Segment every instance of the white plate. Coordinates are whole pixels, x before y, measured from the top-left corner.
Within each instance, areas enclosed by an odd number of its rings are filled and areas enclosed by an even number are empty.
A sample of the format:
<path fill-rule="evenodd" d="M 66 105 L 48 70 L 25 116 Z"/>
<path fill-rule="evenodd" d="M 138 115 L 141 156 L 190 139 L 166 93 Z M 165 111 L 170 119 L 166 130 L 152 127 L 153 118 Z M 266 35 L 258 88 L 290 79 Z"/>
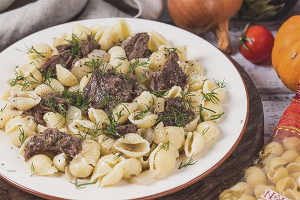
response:
<path fill-rule="evenodd" d="M 206 144 L 202 152 L 194 157 L 194 160 L 199 160 L 196 164 L 179 170 L 178 167 L 181 161 L 185 163 L 189 160 L 182 155 L 177 161 L 175 167 L 165 179 L 152 181 L 148 186 L 140 186 L 132 184 L 128 180 L 123 180 L 114 186 L 102 188 L 97 188 L 96 185 L 89 185 L 84 189 L 77 190 L 74 185 L 64 180 L 63 174 L 58 173 L 54 176 L 42 177 L 30 177 L 30 170 L 18 152 L 18 148 L 11 143 L 5 133 L 1 131 L 0 138 L 0 176 L 16 186 L 26 191 L 46 198 L 85 199 L 117 199 L 152 198 L 162 196 L 179 190 L 193 183 L 207 175 L 215 169 L 229 156 L 236 146 L 241 138 L 246 126 L 248 115 L 248 101 L 247 94 L 243 80 L 232 62 L 221 52 L 213 45 L 201 38 L 186 31 L 173 26 L 153 21 L 138 19 L 126 19 L 134 33 L 145 32 L 152 30 L 156 31 L 166 37 L 172 46 L 182 45 L 188 45 L 188 59 L 196 59 L 203 65 L 206 70 L 206 76 L 211 79 L 226 80 L 227 84 L 227 96 L 223 103 L 225 113 L 222 119 L 218 124 L 220 132 L 219 136 Z M 15 66 L 22 66 L 25 62 L 24 57 L 26 53 L 26 49 L 25 45 L 29 46 L 41 43 L 47 43 L 52 46 L 53 38 L 58 36 L 65 32 L 70 32 L 73 23 L 67 23 L 43 30 L 29 36 L 17 42 L 9 47 L 0 54 L 0 92 L 2 93 L 6 85 L 6 81 L 10 78 L 14 77 L 14 70 Z M 96 19 L 80 21 L 80 23 L 88 27 L 96 24 L 105 25 L 112 25 L 116 22 L 116 18 L 105 18 L 101 19 Z M 7 170 L 15 170 L 15 172 L 10 172 Z"/>

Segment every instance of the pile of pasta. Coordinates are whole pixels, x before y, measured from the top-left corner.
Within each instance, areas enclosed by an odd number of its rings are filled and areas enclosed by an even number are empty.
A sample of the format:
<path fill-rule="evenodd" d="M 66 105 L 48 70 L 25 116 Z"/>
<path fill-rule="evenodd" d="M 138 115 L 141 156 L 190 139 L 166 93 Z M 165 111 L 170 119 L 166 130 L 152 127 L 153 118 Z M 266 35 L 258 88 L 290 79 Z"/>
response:
<path fill-rule="evenodd" d="M 149 59 L 139 59 L 127 60 L 125 50 L 115 44 L 133 35 L 131 28 L 125 20 L 119 18 L 113 26 L 95 25 L 89 28 L 77 23 L 73 24 L 71 34 L 65 33 L 54 39 L 53 46 L 43 43 L 34 46 L 35 51 L 27 54 L 25 58 L 27 64 L 16 69 L 16 77 L 22 76 L 26 79 L 19 80 L 13 79 L 2 95 L 2 100 L 6 101 L 6 106 L 0 110 L 0 128 L 5 131 L 12 143 L 20 148 L 20 153 L 24 156 L 26 144 L 33 136 L 49 128 L 56 128 L 63 132 L 83 139 L 81 152 L 72 159 L 63 153 L 58 155 L 48 152 L 31 157 L 27 162 L 32 175 L 48 175 L 58 172 L 64 172 L 68 181 L 74 178 L 88 178 L 102 187 L 112 185 L 123 179 L 127 179 L 136 184 L 142 184 L 153 178 L 162 179 L 175 167 L 176 159 L 180 154 L 184 154 L 189 158 L 201 152 L 206 143 L 218 136 L 219 132 L 216 122 L 220 119 L 212 116 L 222 115 L 223 109 L 221 102 L 225 95 L 226 91 L 204 75 L 205 70 L 197 60 L 187 60 L 187 46 L 172 47 L 165 37 L 154 31 L 147 32 L 150 37 L 148 46 L 153 52 Z M 118 139 L 114 139 L 103 134 L 102 123 L 106 122 L 109 126 L 111 122 L 107 113 L 102 109 L 88 108 L 88 117 L 84 117 L 81 109 L 74 106 L 69 106 L 65 116 L 57 112 L 49 112 L 43 115 L 46 126 L 38 124 L 34 121 L 33 114 L 30 110 L 41 101 L 41 96 L 52 92 L 61 93 L 65 90 L 73 92 L 81 92 L 89 81 L 92 70 L 86 63 L 97 60 L 103 62 L 103 68 L 112 69 L 116 68 L 116 71 L 126 75 L 130 72 L 130 66 L 134 63 L 144 63 L 135 68 L 135 75 L 140 76 L 145 68 L 154 71 L 161 69 L 168 57 L 166 51 L 169 49 L 176 49 L 179 59 L 178 64 L 188 76 L 187 84 L 185 88 L 174 86 L 162 96 L 157 96 L 149 91 L 150 78 L 138 81 L 139 87 L 145 90 L 130 103 L 122 103 L 114 108 L 113 115 L 120 125 L 125 122 L 136 125 L 139 130 L 135 133 L 130 133 Z M 45 80 L 39 69 L 47 60 L 50 56 L 59 54 L 54 47 L 61 44 L 66 44 L 75 36 L 83 40 L 92 33 L 96 42 L 101 45 L 101 49 L 92 51 L 88 56 L 78 61 L 70 71 L 58 63 L 56 66 L 57 78 L 49 78 Z M 162 121 L 156 125 L 157 112 L 162 112 L 164 108 L 165 97 L 181 97 L 185 94 L 195 115 L 194 119 L 183 127 L 171 126 L 164 126 Z M 210 101 L 203 96 L 212 92 L 218 98 L 217 102 Z M 142 119 L 135 116 L 152 107 Z M 201 105 L 207 109 L 202 110 L 197 106 Z M 117 114 L 121 112 L 121 117 L 117 118 Z M 12 81 L 18 82 L 13 86 Z"/>
<path fill-rule="evenodd" d="M 300 138 L 296 137 L 285 137 L 282 144 L 274 141 L 268 144 L 259 154 L 259 163 L 246 169 L 243 180 L 230 189 L 223 191 L 219 197 L 220 200 L 243 199 L 247 200 L 256 199 L 273 199 L 271 198 L 298 200 L 300 199 L 300 192 L 298 191 L 300 187 L 300 154 L 299 156 L 300 148 L 299 146 Z"/>

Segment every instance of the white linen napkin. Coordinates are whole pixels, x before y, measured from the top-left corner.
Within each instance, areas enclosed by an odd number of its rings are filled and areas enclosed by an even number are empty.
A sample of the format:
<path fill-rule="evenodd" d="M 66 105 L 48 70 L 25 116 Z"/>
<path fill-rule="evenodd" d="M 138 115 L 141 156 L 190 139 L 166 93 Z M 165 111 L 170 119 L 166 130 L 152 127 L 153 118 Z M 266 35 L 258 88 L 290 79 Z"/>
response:
<path fill-rule="evenodd" d="M 163 9 L 163 0 L 119 0 L 129 6 L 138 10 L 138 14 L 134 16 L 129 15 L 123 12 L 111 4 L 108 1 L 100 0 L 39 0 L 33 3 L 28 4 L 20 8 L 5 12 L 5 10 L 16 0 L 1 0 L 0 9 L 0 35 L 0 52 L 10 45 L 26 36 L 38 31 L 49 27 L 67 22 L 74 19 L 78 20 L 110 17 L 136 17 L 154 20 L 158 19 Z"/>

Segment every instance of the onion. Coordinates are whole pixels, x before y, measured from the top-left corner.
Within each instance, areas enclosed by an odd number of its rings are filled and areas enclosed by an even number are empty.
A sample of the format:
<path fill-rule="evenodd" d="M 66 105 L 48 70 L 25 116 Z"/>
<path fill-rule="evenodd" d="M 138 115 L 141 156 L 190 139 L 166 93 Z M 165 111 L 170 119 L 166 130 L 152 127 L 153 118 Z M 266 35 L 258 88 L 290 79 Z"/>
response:
<path fill-rule="evenodd" d="M 168 0 L 167 4 L 169 13 L 172 19 L 176 25 L 187 30 L 196 34 L 202 34 L 209 31 L 213 31 L 213 33 L 217 36 L 219 49 L 226 53 L 232 53 L 232 48 L 230 42 L 228 27 L 228 23 L 229 19 L 235 15 L 235 14 L 240 8 L 242 4 L 243 0 Z"/>

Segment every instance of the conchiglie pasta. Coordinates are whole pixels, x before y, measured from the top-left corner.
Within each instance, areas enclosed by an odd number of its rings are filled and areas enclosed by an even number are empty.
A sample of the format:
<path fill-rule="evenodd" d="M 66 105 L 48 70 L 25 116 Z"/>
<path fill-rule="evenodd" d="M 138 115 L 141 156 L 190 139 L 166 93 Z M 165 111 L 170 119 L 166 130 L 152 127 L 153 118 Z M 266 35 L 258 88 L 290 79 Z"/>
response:
<path fill-rule="evenodd" d="M 88 37 L 86 36 L 91 34 L 91 32 L 88 28 L 81 24 L 77 22 L 72 25 L 72 29 L 71 30 L 72 34 L 76 35 L 76 37 L 82 40 L 87 38 Z"/>
<path fill-rule="evenodd" d="M 73 66 L 72 64 L 72 68 L 71 72 L 77 79 L 79 82 L 82 78 L 82 77 L 88 73 L 92 72 L 92 68 L 89 67 L 89 65 L 95 64 L 96 61 L 91 58 L 85 58 L 78 60 Z"/>
<path fill-rule="evenodd" d="M 101 151 L 101 155 L 106 155 L 116 153 L 119 151 L 114 147 L 114 145 L 116 141 L 116 140 L 113 139 L 103 134 L 98 137 L 98 141 L 100 146 Z"/>
<path fill-rule="evenodd" d="M 63 67 L 59 64 L 57 64 L 56 67 L 57 77 L 60 83 L 65 86 L 72 86 L 78 84 L 79 84 L 79 83 L 76 77 L 67 69 Z"/>
<path fill-rule="evenodd" d="M 17 116 L 19 116 L 24 112 L 19 110 L 14 109 L 14 106 L 9 103 L 5 103 L 7 104 L 1 109 L 0 116 L 0 129 L 3 130 L 4 130 L 5 126 L 6 123 L 11 119 Z"/>
<path fill-rule="evenodd" d="M 155 114 L 153 114 L 149 112 L 145 114 L 146 115 L 141 118 L 137 116 L 142 113 L 140 111 L 136 111 L 138 112 L 131 113 L 128 118 L 132 124 L 133 124 L 137 126 L 137 128 L 149 128 L 153 126 L 155 124 L 156 120 L 159 117 Z"/>
<path fill-rule="evenodd" d="M 100 187 L 107 186 L 109 186 L 115 184 L 120 181 L 123 175 L 125 168 L 126 161 L 124 160 L 123 160 L 115 166 L 113 168 L 107 175 L 105 175 L 101 182 L 101 183 Z"/>
<path fill-rule="evenodd" d="M 290 150 L 294 150 L 298 152 L 300 152 L 300 138 L 296 137 L 285 137 L 283 140 L 283 147 L 285 151 Z"/>
<path fill-rule="evenodd" d="M 96 125 L 90 121 L 86 120 L 73 120 L 73 122 L 68 126 L 71 132 L 76 136 L 83 138 L 88 138 L 92 137 L 88 135 L 98 135 L 100 130 L 98 132 L 94 132 Z"/>
<path fill-rule="evenodd" d="M 27 64 L 22 66 L 21 66 L 17 72 L 18 75 L 21 76 L 26 77 L 27 82 L 28 81 L 37 82 L 41 82 L 42 78 L 42 76 L 40 72 L 36 66 L 32 64 Z M 36 87 L 36 84 L 33 85 Z"/>
<path fill-rule="evenodd" d="M 43 117 L 44 122 L 45 121 L 48 128 L 56 128 L 60 129 L 64 127 L 65 125 L 65 118 L 59 113 L 50 112 L 46 113 Z"/>
<path fill-rule="evenodd" d="M 157 98 L 156 96 L 147 91 L 144 91 L 132 101 L 137 103 L 137 108 L 138 112 L 140 110 L 146 110 L 150 107 L 152 107 Z"/>
<path fill-rule="evenodd" d="M 59 45 L 66 44 L 67 42 L 65 39 L 70 37 L 71 36 L 67 33 L 62 33 L 60 36 L 53 39 L 53 47 L 55 47 L 55 48 Z"/>
<path fill-rule="evenodd" d="M 246 181 L 250 186 L 254 187 L 261 184 L 264 185 L 266 184 L 267 180 L 266 175 L 265 177 L 264 171 L 260 168 L 256 166 L 252 166 L 247 169 L 244 175 L 244 177 Z"/>
<path fill-rule="evenodd" d="M 290 177 L 285 177 L 287 178 L 284 178 L 280 180 L 276 183 L 276 188 L 277 192 L 281 194 L 285 191 L 289 189 L 293 190 L 297 190 L 297 185 L 295 181 Z"/>
<path fill-rule="evenodd" d="M 100 64 L 100 68 L 101 70 L 101 66 L 103 71 L 105 68 L 109 69 L 108 63 L 107 63 L 109 60 L 109 56 L 106 52 L 102 50 L 95 49 L 87 55 L 89 59 L 90 58 L 94 60 L 94 62 L 98 62 Z"/>
<path fill-rule="evenodd" d="M 276 191 L 275 187 L 273 186 L 261 185 L 257 185 L 254 190 L 254 193 L 255 197 L 259 199 L 260 197 L 261 199 L 261 195 L 263 195 L 266 191 L 267 189 L 272 191 Z"/>
<path fill-rule="evenodd" d="M 87 163 L 87 160 L 80 155 L 82 154 L 79 154 L 75 156 L 69 164 L 69 168 L 70 172 L 74 177 L 83 178 L 87 177 L 92 173 L 93 169 L 93 167 Z"/>
<path fill-rule="evenodd" d="M 299 155 L 299 153 L 297 151 L 293 150 L 287 150 L 289 151 L 285 151 L 281 156 L 283 158 L 289 163 L 291 163 L 295 161 L 295 160 Z"/>
<path fill-rule="evenodd" d="M 184 141 L 184 131 L 182 127 L 168 126 L 166 127 L 164 127 L 165 137 L 165 138 L 162 142 L 164 143 L 169 141 L 169 144 L 175 148 L 176 150 L 180 148 L 183 145 Z"/>
<path fill-rule="evenodd" d="M 122 41 L 128 36 L 132 34 L 132 32 L 131 28 L 127 22 L 123 19 L 118 19 L 114 25 L 112 29 L 112 41 L 115 43 L 120 43 L 120 41 Z"/>
<path fill-rule="evenodd" d="M 68 164 L 68 160 L 71 159 L 64 153 L 63 153 L 56 155 L 53 159 L 53 163 L 54 165 L 59 171 L 64 172 L 65 172 L 65 168 Z"/>
<path fill-rule="evenodd" d="M 176 50 L 177 55 L 178 53 L 179 61 L 184 62 L 186 61 L 187 57 L 187 52 L 188 46 L 182 45 L 178 46 L 176 46 L 177 52 Z"/>
<path fill-rule="evenodd" d="M 79 92 L 80 86 L 80 84 L 76 84 L 78 85 L 74 85 L 68 88 L 68 91 L 76 93 Z"/>
<path fill-rule="evenodd" d="M 206 80 L 203 85 L 203 93 L 210 93 L 219 87 L 218 86 L 216 83 L 215 83 L 209 80 Z"/>
<path fill-rule="evenodd" d="M 86 86 L 90 79 L 92 74 L 86 74 L 88 75 L 84 75 L 82 78 L 80 82 L 79 91 L 83 91 L 84 87 Z"/>
<path fill-rule="evenodd" d="M 164 51 L 157 51 L 152 53 L 149 59 L 150 59 L 150 69 L 154 71 L 161 69 L 166 61 L 167 61 L 168 56 L 166 52 Z"/>
<path fill-rule="evenodd" d="M 193 132 L 188 132 L 184 143 L 184 150 L 187 157 L 190 157 L 199 153 L 203 149 L 205 142 L 203 135 L 200 133 L 195 131 L 192 133 Z"/>
<path fill-rule="evenodd" d="M 268 144 L 264 149 L 264 151 L 261 151 L 259 154 L 260 159 L 264 158 L 268 155 L 273 154 L 280 156 L 284 153 L 283 147 L 280 143 L 276 142 L 272 142 Z"/>
<path fill-rule="evenodd" d="M 112 40 L 112 33 L 113 27 L 108 27 L 110 28 L 105 29 L 102 34 L 101 38 L 100 38 L 98 43 L 101 45 L 101 50 L 107 51 L 112 47 L 113 47 L 114 44 Z"/>
<path fill-rule="evenodd" d="M 182 95 L 182 91 L 181 87 L 177 86 L 173 86 L 171 89 L 166 92 L 163 96 L 166 97 L 173 97 L 173 98 L 177 97 L 181 97 Z"/>
<path fill-rule="evenodd" d="M 239 193 L 252 196 L 253 194 L 253 190 L 252 186 L 251 186 L 245 182 L 240 182 L 238 183 L 230 189 L 233 190 L 234 193 Z"/>
<path fill-rule="evenodd" d="M 110 56 L 109 64 L 110 64 L 115 68 L 117 72 L 123 72 L 121 73 L 126 74 L 130 71 L 129 64 L 130 66 L 130 62 L 127 59 L 125 50 L 121 47 L 117 46 L 113 47 L 108 51 L 108 53 Z"/>
<path fill-rule="evenodd" d="M 223 113 L 223 108 L 222 104 L 216 104 L 212 102 L 206 102 L 205 104 L 205 108 L 210 109 L 208 110 L 209 112 L 210 118 L 208 118 L 212 121 L 217 121 L 222 117 L 220 117 Z"/>
<path fill-rule="evenodd" d="M 159 44 L 160 45 L 169 45 L 169 42 L 168 41 L 164 36 L 157 32 L 152 30 L 151 29 L 148 33 L 149 36 L 154 38 Z"/>
<path fill-rule="evenodd" d="M 274 184 L 275 184 L 280 180 L 284 178 L 288 177 L 288 170 L 286 168 L 282 167 L 278 168 L 279 169 L 269 171 L 267 174 L 268 179 Z"/>
<path fill-rule="evenodd" d="M 66 114 L 66 125 L 68 125 L 68 126 L 73 123 L 74 120 L 80 120 L 82 118 L 81 111 L 79 108 L 73 106 L 69 106 L 69 107 Z"/>
<path fill-rule="evenodd" d="M 219 130 L 217 126 L 214 122 L 208 121 L 204 121 L 206 122 L 202 122 L 197 126 L 196 131 L 202 134 L 203 135 L 205 139 L 205 143 L 206 143 L 211 140 L 217 137 L 219 133 Z"/>
<path fill-rule="evenodd" d="M 128 118 L 130 114 L 135 112 L 137 109 L 137 103 L 120 103 L 113 111 L 113 116 L 117 122 L 121 124 L 125 122 Z"/>
<path fill-rule="evenodd" d="M 82 151 L 80 152 L 83 159 L 84 158 L 85 158 L 86 162 L 91 165 L 95 166 L 96 164 L 96 163 L 100 157 L 100 144 L 93 140 L 84 140 L 82 143 Z"/>
<path fill-rule="evenodd" d="M 198 72 L 203 75 L 205 71 L 205 69 L 203 67 L 198 61 L 194 60 L 189 60 L 185 62 L 189 65 L 187 72 L 193 71 Z"/>
<path fill-rule="evenodd" d="M 123 152 L 126 156 L 134 158 L 137 158 L 149 152 L 150 150 L 150 145 L 148 141 L 144 139 L 139 135 L 134 133 L 131 133 L 127 134 L 123 137 L 119 138 L 115 143 L 114 146 L 118 151 Z"/>
<path fill-rule="evenodd" d="M 30 158 L 27 163 L 29 168 L 30 168 L 32 176 L 33 175 L 41 176 L 45 175 L 49 175 L 53 174 L 58 171 L 54 166 L 54 165 L 51 159 L 47 156 L 40 154 L 39 154 Z"/>
<path fill-rule="evenodd" d="M 155 168 L 158 172 L 155 178 L 160 179 L 161 179 L 167 176 L 174 167 L 176 162 L 176 157 L 173 151 L 169 150 L 166 150 L 161 148 L 156 154 L 154 160 L 154 162 Z"/>
<path fill-rule="evenodd" d="M 283 196 L 292 200 L 300 200 L 300 192 L 299 192 L 295 190 L 288 189 L 285 191 L 283 191 Z"/>
<path fill-rule="evenodd" d="M 64 86 L 57 80 L 52 78 L 46 80 L 46 84 L 42 84 L 36 87 L 34 91 L 33 92 L 39 96 L 46 95 L 52 92 L 59 93 L 63 91 L 64 90 Z"/>
<path fill-rule="evenodd" d="M 291 163 L 287 165 L 286 168 L 288 171 L 290 177 L 294 178 L 298 178 L 300 175 L 300 164 L 296 163 Z"/>
<path fill-rule="evenodd" d="M 156 113 L 163 112 L 164 111 L 165 99 L 163 98 L 159 98 L 161 97 L 157 98 L 157 99 L 154 104 L 154 112 Z"/>
<path fill-rule="evenodd" d="M 184 130 L 184 131 L 188 132 L 192 132 L 196 130 L 198 123 L 200 119 L 200 116 L 198 115 L 196 115 L 193 120 L 189 122 L 189 123 L 185 125 Z"/>
<path fill-rule="evenodd" d="M 48 58 L 54 53 L 54 49 L 49 45 L 45 43 L 40 43 L 36 45 L 35 44 L 34 49 L 38 52 L 43 56 L 46 58 Z"/>
<path fill-rule="evenodd" d="M 90 108 L 88 110 L 88 115 L 90 120 L 94 123 L 99 123 L 102 130 L 102 123 L 105 123 L 109 125 L 110 123 L 110 121 L 107 114 L 105 113 L 106 112 L 100 109 Z"/>
<path fill-rule="evenodd" d="M 128 179 L 130 179 L 137 176 L 138 175 L 142 172 L 142 165 L 139 160 L 138 160 L 134 158 L 130 158 L 126 160 L 123 176 L 123 178 Z"/>
<path fill-rule="evenodd" d="M 8 98 L 8 99 L 13 106 L 17 108 L 17 109 L 21 111 L 25 111 L 30 109 L 32 108 L 40 102 L 41 98 L 33 92 L 27 91 L 29 92 L 21 92 L 13 96 L 9 97 Z"/>

